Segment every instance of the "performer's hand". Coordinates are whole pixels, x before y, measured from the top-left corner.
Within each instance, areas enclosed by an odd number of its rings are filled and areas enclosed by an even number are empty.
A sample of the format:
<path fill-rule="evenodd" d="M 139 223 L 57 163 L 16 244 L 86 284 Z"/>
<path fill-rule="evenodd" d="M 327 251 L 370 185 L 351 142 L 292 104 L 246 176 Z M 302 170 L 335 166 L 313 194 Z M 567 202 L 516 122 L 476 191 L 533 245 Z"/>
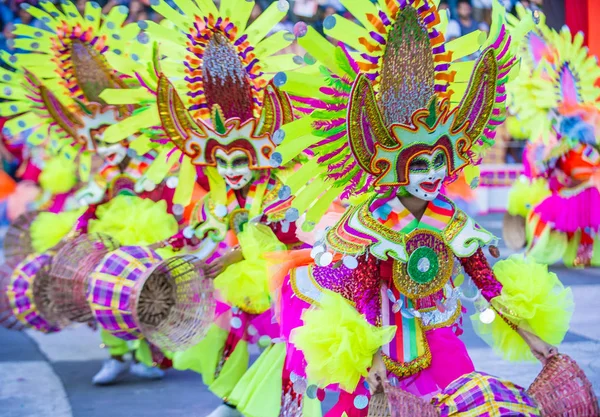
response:
<path fill-rule="evenodd" d="M 387 381 L 387 371 L 380 351 L 377 351 L 373 357 L 373 362 L 368 374 L 366 378 L 369 388 L 369 390 L 372 395 L 380 391 L 383 387 L 383 383 Z"/>
<path fill-rule="evenodd" d="M 533 355 L 544 365 L 546 364 L 548 360 L 558 354 L 558 349 L 555 347 L 547 343 L 537 336 L 525 330 L 519 328 L 517 331 L 528 345 L 530 348 Z"/>
<path fill-rule="evenodd" d="M 240 247 L 233 250 L 218 258 L 209 264 L 205 265 L 204 271 L 206 276 L 211 279 L 214 279 L 220 274 L 229 266 L 233 264 L 241 261 L 244 259 Z"/>

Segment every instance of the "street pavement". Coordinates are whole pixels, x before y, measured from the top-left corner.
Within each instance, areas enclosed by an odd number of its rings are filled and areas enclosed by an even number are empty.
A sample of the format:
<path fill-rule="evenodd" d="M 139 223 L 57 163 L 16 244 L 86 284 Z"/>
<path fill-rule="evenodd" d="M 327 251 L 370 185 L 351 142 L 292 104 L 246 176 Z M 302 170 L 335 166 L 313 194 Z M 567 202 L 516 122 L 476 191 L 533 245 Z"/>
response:
<path fill-rule="evenodd" d="M 205 416 L 220 403 L 204 386 L 200 377 L 192 372 L 168 371 L 164 380 L 151 382 L 142 381 L 130 375 L 117 385 L 106 387 L 95 387 L 89 382 L 106 357 L 106 352 L 101 348 L 98 335 L 85 326 L 77 326 L 52 335 L 46 335 L 34 332 L 16 332 L 0 329 L 0 417 L 128 417 L 133 416 L 154 417 Z M 559 349 L 576 360 L 593 383 L 596 393 L 600 396 L 600 269 L 572 270 L 561 267 L 552 267 L 564 284 L 571 286 L 576 303 L 571 329 Z M 467 317 L 465 317 L 465 333 L 463 337 L 478 370 L 509 379 L 523 386 L 529 386 L 542 367 L 537 363 L 513 364 L 503 361 L 474 334 Z M 491 215 L 480 218 L 481 225 L 500 236 L 501 216 Z M 323 405 L 326 410 L 335 400 L 335 395 L 329 393 Z M 500 244 L 502 257 L 512 253 Z"/>

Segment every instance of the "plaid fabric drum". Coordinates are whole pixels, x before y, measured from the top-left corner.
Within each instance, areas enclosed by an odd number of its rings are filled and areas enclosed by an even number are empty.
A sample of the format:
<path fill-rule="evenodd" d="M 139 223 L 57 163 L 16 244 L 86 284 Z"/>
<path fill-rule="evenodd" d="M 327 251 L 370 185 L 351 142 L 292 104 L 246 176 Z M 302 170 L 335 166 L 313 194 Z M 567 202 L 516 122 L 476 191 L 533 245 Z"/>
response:
<path fill-rule="evenodd" d="M 49 308 L 49 306 L 37 305 L 36 300 L 39 300 L 35 287 L 36 276 L 49 267 L 52 260 L 52 255 L 48 253 L 42 254 L 34 254 L 30 255 L 17 265 L 12 275 L 6 291 L 14 314 L 18 320 L 27 326 L 46 333 L 55 332 L 60 330 L 60 326 L 50 318 L 48 312 L 44 313 L 44 307 Z"/>
<path fill-rule="evenodd" d="M 107 331 L 116 337 L 126 340 L 135 340 L 141 338 L 142 334 L 134 319 L 130 306 L 130 301 L 136 281 L 153 265 L 161 260 L 160 256 L 151 249 L 137 246 L 128 246 L 108 253 L 91 275 L 88 293 L 88 301 L 98 323 Z"/>
<path fill-rule="evenodd" d="M 444 391 L 433 398 L 431 402 L 439 408 L 441 417 L 460 416 L 466 417 L 491 416 L 508 416 L 537 417 L 541 414 L 535 402 L 523 388 L 508 382 L 483 373 L 474 372 L 463 376 L 452 382 Z"/>
<path fill-rule="evenodd" d="M 0 266 L 0 326 L 6 328 L 14 330 L 22 330 L 26 327 L 22 322 L 17 319 L 14 313 L 7 293 L 7 289 L 11 279 L 13 269 L 7 265 L 4 264 Z"/>

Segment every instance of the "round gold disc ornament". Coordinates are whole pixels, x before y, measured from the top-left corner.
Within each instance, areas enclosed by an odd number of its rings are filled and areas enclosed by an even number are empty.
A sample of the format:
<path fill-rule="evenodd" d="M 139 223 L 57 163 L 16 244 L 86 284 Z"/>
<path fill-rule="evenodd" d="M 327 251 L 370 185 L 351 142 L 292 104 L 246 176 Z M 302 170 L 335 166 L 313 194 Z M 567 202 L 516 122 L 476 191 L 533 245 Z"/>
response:
<path fill-rule="evenodd" d="M 451 277 L 454 264 L 454 256 L 440 235 L 434 232 L 425 230 L 416 230 L 406 236 L 405 246 L 408 257 L 408 262 L 394 261 L 394 282 L 398 290 L 410 298 L 416 299 L 428 296 L 442 289 Z"/>

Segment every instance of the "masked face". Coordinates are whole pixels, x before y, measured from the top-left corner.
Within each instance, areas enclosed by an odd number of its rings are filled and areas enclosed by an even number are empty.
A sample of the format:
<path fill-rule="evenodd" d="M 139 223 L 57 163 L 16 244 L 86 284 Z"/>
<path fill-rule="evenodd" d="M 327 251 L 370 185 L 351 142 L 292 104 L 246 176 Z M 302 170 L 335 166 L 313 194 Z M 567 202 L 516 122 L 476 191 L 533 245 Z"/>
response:
<path fill-rule="evenodd" d="M 427 201 L 432 201 L 438 196 L 443 182 L 447 175 L 447 160 L 446 155 L 443 150 L 438 150 L 431 155 L 425 154 L 415 157 L 411 162 L 409 166 L 409 183 L 405 189 L 412 195 L 420 199 Z"/>
<path fill-rule="evenodd" d="M 127 155 L 127 148 L 119 143 L 113 144 L 106 144 L 98 141 L 97 149 L 97 153 L 108 165 L 115 166 L 120 164 L 124 160 Z"/>
<path fill-rule="evenodd" d="M 249 166 L 249 160 L 247 155 L 244 151 L 238 150 L 234 151 L 229 154 L 219 148 L 214 155 L 217 163 L 217 168 L 218 172 L 225 180 L 228 185 L 235 190 L 239 190 L 246 186 L 253 178 L 253 173 Z"/>

